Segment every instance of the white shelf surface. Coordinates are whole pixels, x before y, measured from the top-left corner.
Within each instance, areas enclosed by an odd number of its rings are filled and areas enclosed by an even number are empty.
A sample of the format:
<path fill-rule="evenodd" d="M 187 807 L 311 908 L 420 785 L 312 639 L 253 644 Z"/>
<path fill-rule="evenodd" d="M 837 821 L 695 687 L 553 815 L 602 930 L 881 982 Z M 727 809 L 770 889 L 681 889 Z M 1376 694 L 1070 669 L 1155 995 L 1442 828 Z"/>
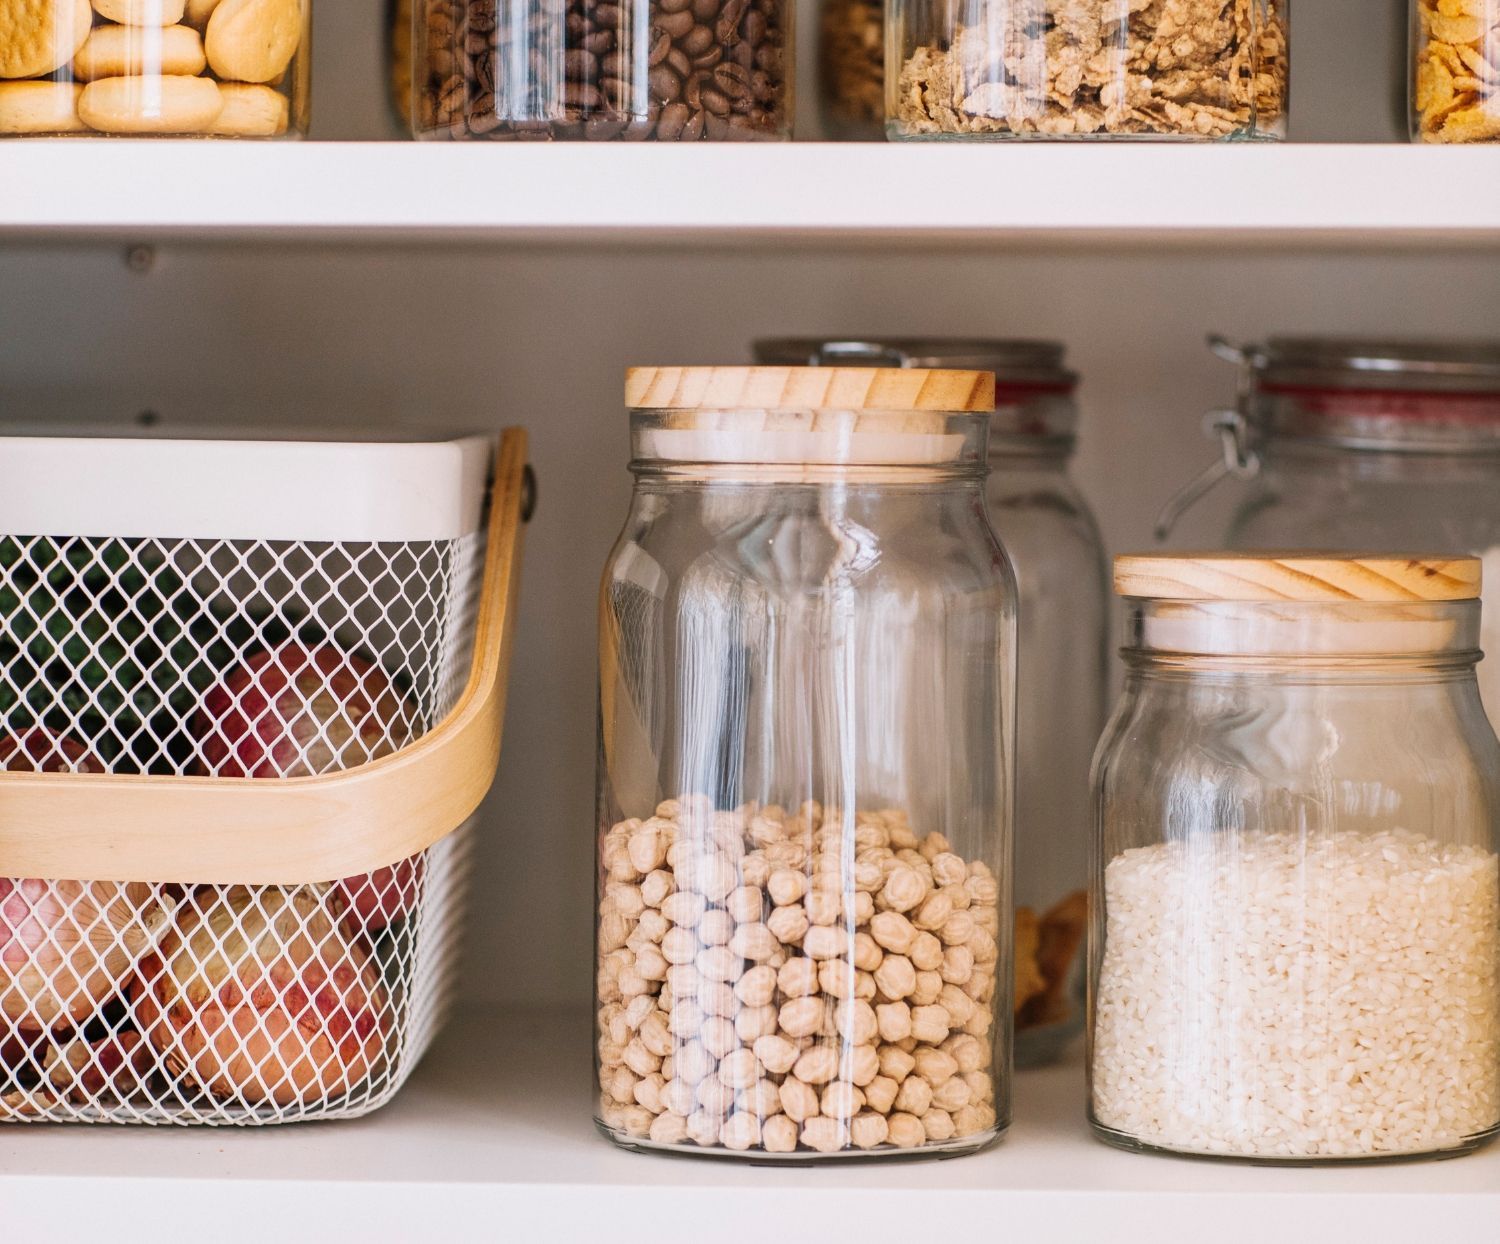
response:
<path fill-rule="evenodd" d="M 362 1121 L 241 1131 L 9 1126 L 0 1128 L 0 1234 L 5 1239 L 202 1239 L 227 1244 L 243 1240 L 491 1240 L 514 1244 L 607 1238 L 614 1244 L 920 1241 L 926 1239 L 1081 1241 L 1152 1244 L 1200 1238 L 1219 1244 L 1310 1241 L 1494 1240 L 1500 1230 L 1500 1146 L 1460 1160 L 1344 1169 L 1271 1169 L 1126 1154 L 1093 1141 L 1083 1122 L 1081 1063 L 1018 1075 L 1014 1126 L 1004 1142 L 982 1154 L 951 1161 L 788 1168 L 620 1152 L 596 1134 L 591 1123 L 588 1015 L 577 1011 L 504 1015 L 470 1014 L 452 1026 L 394 1104 Z"/>
<path fill-rule="evenodd" d="M 1437 149 L 1403 145 L 957 144 L 757 144 L 751 145 L 589 144 L 253 143 L 174 141 L 23 140 L 0 144 L 0 236 L 132 234 L 313 234 L 423 238 L 475 236 L 695 240 L 855 237 L 1101 239 L 1202 238 L 1279 244 L 1297 237 L 1375 246 L 1395 241 L 1491 245 L 1500 240 L 1500 148 Z"/>

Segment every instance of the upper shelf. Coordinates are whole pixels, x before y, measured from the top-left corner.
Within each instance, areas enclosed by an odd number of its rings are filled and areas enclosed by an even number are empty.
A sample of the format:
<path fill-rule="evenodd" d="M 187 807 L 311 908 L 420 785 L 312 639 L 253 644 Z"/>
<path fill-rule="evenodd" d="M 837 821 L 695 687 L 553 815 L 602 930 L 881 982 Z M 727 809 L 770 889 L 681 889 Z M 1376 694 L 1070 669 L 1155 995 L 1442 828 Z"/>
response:
<path fill-rule="evenodd" d="M 26 140 L 0 144 L 0 237 L 320 235 L 372 240 L 536 237 L 667 242 L 850 238 L 1234 242 L 1264 245 L 1300 240 L 1362 247 L 1411 242 L 1485 247 L 1500 244 L 1500 148 L 1435 149 L 1395 145 L 884 145 L 880 144 L 672 145 L 162 142 L 154 141 Z"/>

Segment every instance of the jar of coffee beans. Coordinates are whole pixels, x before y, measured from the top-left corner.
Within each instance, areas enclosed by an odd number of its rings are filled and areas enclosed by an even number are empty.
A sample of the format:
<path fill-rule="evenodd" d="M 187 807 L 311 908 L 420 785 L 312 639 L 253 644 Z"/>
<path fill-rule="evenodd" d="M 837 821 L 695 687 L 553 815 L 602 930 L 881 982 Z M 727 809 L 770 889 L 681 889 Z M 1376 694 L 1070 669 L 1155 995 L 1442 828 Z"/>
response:
<path fill-rule="evenodd" d="M 792 124 L 792 7 L 789 0 L 532 0 L 506 5 L 496 0 L 417 0 L 415 134 L 429 139 L 750 141 L 790 138 Z"/>
<path fill-rule="evenodd" d="M 1016 581 L 986 514 L 983 490 L 994 375 L 984 371 L 825 367 L 636 368 L 628 377 L 635 501 L 603 576 L 600 644 L 596 1034 L 597 1125 L 625 1148 L 792 1162 L 968 1154 L 998 1139 L 1009 1122 L 1013 941 L 1010 870 L 1016 628 Z"/>

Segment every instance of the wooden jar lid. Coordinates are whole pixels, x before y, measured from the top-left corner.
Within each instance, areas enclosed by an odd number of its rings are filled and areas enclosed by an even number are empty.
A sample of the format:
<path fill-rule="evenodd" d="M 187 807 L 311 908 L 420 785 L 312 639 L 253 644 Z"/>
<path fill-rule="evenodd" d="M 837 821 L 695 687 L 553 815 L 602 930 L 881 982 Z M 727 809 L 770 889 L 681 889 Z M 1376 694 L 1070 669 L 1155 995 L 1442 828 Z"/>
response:
<path fill-rule="evenodd" d="M 849 411 L 992 413 L 995 407 L 995 378 L 991 372 L 902 368 L 732 366 L 724 367 L 637 367 L 626 370 L 625 405 L 635 410 L 805 410 L 825 408 Z"/>
<path fill-rule="evenodd" d="M 1115 590 L 1119 596 L 1168 600 L 1253 602 L 1258 601 L 1399 603 L 1477 599 L 1480 595 L 1481 564 L 1478 558 L 1422 555 L 1246 552 L 1215 552 L 1124 556 L 1115 559 Z"/>

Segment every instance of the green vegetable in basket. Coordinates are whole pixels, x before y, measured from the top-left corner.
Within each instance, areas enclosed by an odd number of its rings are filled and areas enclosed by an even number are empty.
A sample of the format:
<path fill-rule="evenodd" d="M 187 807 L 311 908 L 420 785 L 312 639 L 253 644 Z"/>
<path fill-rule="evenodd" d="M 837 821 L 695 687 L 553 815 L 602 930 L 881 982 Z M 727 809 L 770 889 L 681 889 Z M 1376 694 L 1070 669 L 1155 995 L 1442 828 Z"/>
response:
<path fill-rule="evenodd" d="M 193 753 L 184 726 L 199 698 L 254 632 L 254 622 L 243 618 L 223 620 L 196 594 L 172 562 L 169 550 L 156 541 L 0 536 L 0 719 L 12 734 L 40 725 L 81 736 L 117 771 L 145 768 L 168 771 Z"/>

